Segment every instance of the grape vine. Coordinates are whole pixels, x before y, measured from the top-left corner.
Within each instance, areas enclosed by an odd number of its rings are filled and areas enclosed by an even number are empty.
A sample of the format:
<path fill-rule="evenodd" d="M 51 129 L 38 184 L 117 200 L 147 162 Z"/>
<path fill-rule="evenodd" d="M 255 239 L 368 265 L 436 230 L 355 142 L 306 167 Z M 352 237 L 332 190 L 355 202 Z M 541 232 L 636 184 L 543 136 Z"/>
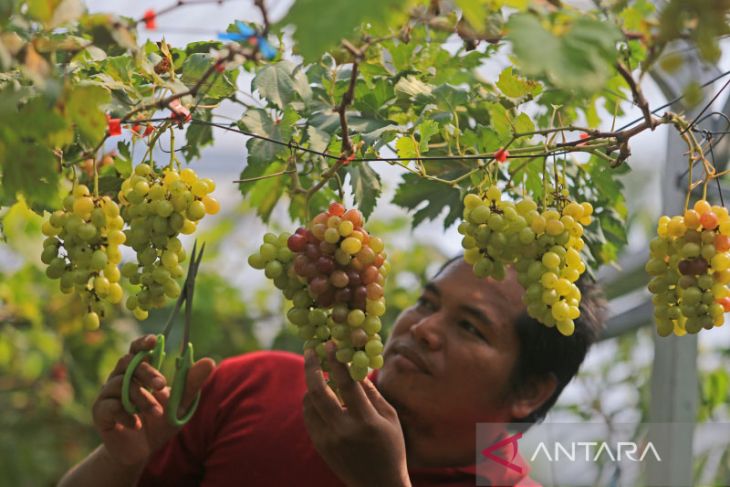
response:
<path fill-rule="evenodd" d="M 643 1 L 596 11 L 482 1 L 477 8 L 454 9 L 439 5 L 399 7 L 401 15 L 386 16 L 371 9 L 336 19 L 337 29 L 325 32 L 312 26 L 297 3 L 281 23 L 296 25 L 292 46 L 273 41 L 280 25 L 272 25 L 265 1 L 254 1 L 263 25 L 234 22 L 214 39 L 177 48 L 165 42 L 138 44 L 136 28 L 160 29 L 157 18 L 190 2 L 141 13 L 134 20 L 68 10 L 63 4 L 47 10 L 14 2 L 1 22 L 0 56 L 5 76 L 0 81 L 3 104 L 0 135 L 3 186 L 0 204 L 6 208 L 21 200 L 38 213 L 50 215 L 42 260 L 64 289 L 86 296 L 88 327 L 109 312 L 119 295 L 117 273 L 138 288 L 125 305 L 139 320 L 179 292 L 180 263 L 186 258 L 178 235 L 192 233 L 202 216 L 218 212 L 220 206 L 209 195 L 215 184 L 192 177 L 192 169 L 172 165 L 178 151 L 192 163 L 220 129 L 247 136 L 247 161 L 236 184 L 265 222 L 283 198 L 293 220 L 304 223 L 328 210 L 329 202 L 351 198 L 365 221 L 383 193 L 378 165 L 396 165 L 404 171 L 392 202 L 413 214 L 413 226 L 444 214 L 445 227 L 465 216 L 461 229 L 467 258 L 480 276 L 502 277 L 505 266 L 514 265 L 525 288 L 528 310 L 536 319 L 569 335 L 580 299 L 574 284 L 583 272 L 614 260 L 626 240 L 624 203 L 619 175 L 625 171 L 633 137 L 666 124 L 681 132 L 689 153 L 688 168 L 702 164 L 706 182 L 724 175 L 704 157 L 712 145 L 694 120 L 649 104 L 641 89 L 642 77 L 655 66 L 682 63 L 661 53 L 674 38 L 692 39 L 704 60 L 717 59 L 718 16 L 691 11 L 697 21 L 681 28 L 655 28 L 678 8 L 675 0 L 658 10 Z M 119 205 L 122 227 L 63 204 L 67 194 L 76 195 L 85 186 L 90 195 L 74 196 L 83 208 Z M 642 115 L 624 127 L 601 128 L 600 105 L 615 119 L 631 103 Z M 483 63 L 504 53 L 508 45 L 515 61 L 488 82 L 479 72 Z M 154 148 L 168 136 L 172 163 L 164 173 L 149 164 Z M 119 244 L 133 247 L 137 262 L 126 262 L 116 271 Z M 224 101 L 242 110 L 230 124 L 219 118 Z M 243 71 L 253 76 L 249 93 L 241 90 L 238 78 Z M 284 58 L 289 46 L 304 57 L 301 65 Z M 560 173 L 550 185 L 545 169 L 548 159 Z M 135 145 L 146 145 L 145 163 L 135 159 Z M 463 41 L 455 51 L 447 49 L 452 33 Z M 184 131 L 186 144 L 176 151 L 173 140 Z M 552 46 L 544 56 L 535 56 L 534 45 Z M 89 238 L 77 238 L 66 228 L 69 223 Z M 29 171 L 16 161 L 34 161 Z"/>

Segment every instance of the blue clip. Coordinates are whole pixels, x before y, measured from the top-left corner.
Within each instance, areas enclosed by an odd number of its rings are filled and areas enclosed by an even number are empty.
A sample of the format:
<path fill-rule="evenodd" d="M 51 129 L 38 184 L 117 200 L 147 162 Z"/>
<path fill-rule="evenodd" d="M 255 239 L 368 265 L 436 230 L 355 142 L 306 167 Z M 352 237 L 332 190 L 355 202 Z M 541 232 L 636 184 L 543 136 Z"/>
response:
<path fill-rule="evenodd" d="M 259 34 L 250 26 L 240 21 L 235 21 L 238 32 L 229 32 L 218 34 L 218 38 L 222 40 L 227 40 L 241 43 L 250 42 L 254 39 L 260 53 L 264 59 L 269 60 L 273 59 L 276 56 L 277 52 L 265 38 L 265 37 Z"/>

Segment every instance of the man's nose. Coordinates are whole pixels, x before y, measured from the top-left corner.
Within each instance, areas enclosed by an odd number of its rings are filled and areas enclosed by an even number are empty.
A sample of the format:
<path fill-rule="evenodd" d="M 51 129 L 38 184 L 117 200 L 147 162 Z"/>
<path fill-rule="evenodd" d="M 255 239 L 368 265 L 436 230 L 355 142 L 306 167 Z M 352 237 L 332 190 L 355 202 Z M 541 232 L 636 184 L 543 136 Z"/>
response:
<path fill-rule="evenodd" d="M 439 349 L 443 343 L 443 311 L 439 311 L 425 316 L 411 326 L 409 330 L 414 339 L 429 349 L 434 350 Z"/>

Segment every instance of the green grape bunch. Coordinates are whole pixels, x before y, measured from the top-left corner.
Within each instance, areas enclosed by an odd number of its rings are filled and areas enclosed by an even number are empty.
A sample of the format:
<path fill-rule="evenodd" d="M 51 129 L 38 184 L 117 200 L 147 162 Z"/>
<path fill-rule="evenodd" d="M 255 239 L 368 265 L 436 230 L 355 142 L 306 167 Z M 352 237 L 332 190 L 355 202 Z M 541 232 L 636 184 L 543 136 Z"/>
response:
<path fill-rule="evenodd" d="M 297 326 L 299 335 L 305 342 L 305 349 L 314 348 L 324 368 L 327 369 L 325 343 L 331 339 L 336 345 L 335 359 L 344 364 L 348 364 L 351 377 L 358 381 L 365 378 L 370 368 L 377 369 L 383 366 L 383 344 L 378 332 L 382 329 L 381 317 L 385 312 L 384 285 L 390 266 L 385 254 L 383 240 L 369 234 L 363 227 L 363 215 L 356 209 L 346 210 L 339 202 L 330 204 L 328 211 L 316 215 L 306 228 L 300 228 L 293 234 L 267 234 L 258 252 L 249 257 L 249 264 L 255 269 L 263 269 L 265 273 L 293 304 L 287 315 L 290 322 Z"/>
<path fill-rule="evenodd" d="M 87 311 L 82 320 L 86 329 L 95 329 L 99 327 L 101 319 L 110 313 L 109 305 L 120 303 L 123 297 L 118 265 L 122 258 L 119 246 L 125 242 L 126 237 L 122 230 L 124 224 L 118 205 L 107 196 L 92 196 L 85 185 L 76 185 L 63 202 L 63 209 L 53 212 L 42 225 L 42 233 L 46 236 L 40 260 L 47 265 L 46 274 L 50 279 L 59 279 L 61 291 L 65 293 L 77 293 Z"/>
<path fill-rule="evenodd" d="M 703 199 L 697 201 L 693 208 L 687 208 L 683 215 L 660 216 L 657 227 L 657 237 L 650 242 L 650 257 L 644 268 L 651 278 L 647 286 L 652 295 L 656 329 L 659 336 L 695 334 L 702 330 L 722 326 L 725 320 L 725 313 L 730 311 L 730 290 L 727 286 L 730 281 L 730 217 L 726 208 L 712 205 Z"/>
<path fill-rule="evenodd" d="M 198 222 L 207 214 L 216 214 L 220 208 L 219 203 L 209 195 L 215 190 L 215 183 L 209 179 L 200 179 L 192 169 L 186 168 L 181 171 L 167 169 L 161 172 L 146 164 L 139 164 L 132 175 L 122 183 L 119 198 L 121 205 L 121 214 L 128 227 L 126 231 L 126 244 L 136 252 L 136 262 L 127 262 L 121 266 L 121 273 L 132 285 L 140 285 L 140 290 L 134 295 L 127 297 L 126 306 L 139 321 L 146 319 L 151 308 L 165 306 L 166 299 L 178 297 L 182 289 L 176 280 L 184 275 L 182 264 L 187 256 L 179 238 L 179 234 L 191 234 L 195 232 Z"/>
<path fill-rule="evenodd" d="M 504 279 L 507 266 L 512 265 L 517 272 L 518 282 L 526 289 L 523 298 L 529 315 L 550 328 L 556 326 L 559 332 L 566 336 L 573 335 L 576 320 L 580 315 L 579 309 L 581 294 L 575 283 L 586 269 L 580 253 L 585 244 L 582 238 L 584 225 L 590 224 L 593 207 L 588 203 L 566 202 L 561 209 L 545 208 L 542 212 L 531 198 L 524 198 L 515 202 L 502 199 L 502 193 L 496 185 L 491 185 L 483 198 L 476 194 L 467 194 L 464 200 L 464 220 L 457 229 L 463 236 L 462 245 L 465 250 L 464 260 L 472 265 L 476 276 L 484 278 Z"/>

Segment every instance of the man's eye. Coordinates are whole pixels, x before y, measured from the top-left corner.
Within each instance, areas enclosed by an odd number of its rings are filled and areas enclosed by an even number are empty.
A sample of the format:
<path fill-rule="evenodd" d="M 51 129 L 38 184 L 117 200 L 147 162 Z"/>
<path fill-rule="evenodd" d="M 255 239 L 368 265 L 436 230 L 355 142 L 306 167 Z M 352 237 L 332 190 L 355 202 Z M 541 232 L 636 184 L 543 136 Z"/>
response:
<path fill-rule="evenodd" d="M 463 320 L 459 322 L 460 326 L 466 331 L 472 334 L 485 341 L 486 341 L 486 337 L 481 333 L 477 327 L 470 322 L 468 321 Z"/>
<path fill-rule="evenodd" d="M 428 299 L 422 296 L 418 298 L 417 303 L 417 307 L 426 309 L 431 310 L 435 308 L 434 304 Z"/>

